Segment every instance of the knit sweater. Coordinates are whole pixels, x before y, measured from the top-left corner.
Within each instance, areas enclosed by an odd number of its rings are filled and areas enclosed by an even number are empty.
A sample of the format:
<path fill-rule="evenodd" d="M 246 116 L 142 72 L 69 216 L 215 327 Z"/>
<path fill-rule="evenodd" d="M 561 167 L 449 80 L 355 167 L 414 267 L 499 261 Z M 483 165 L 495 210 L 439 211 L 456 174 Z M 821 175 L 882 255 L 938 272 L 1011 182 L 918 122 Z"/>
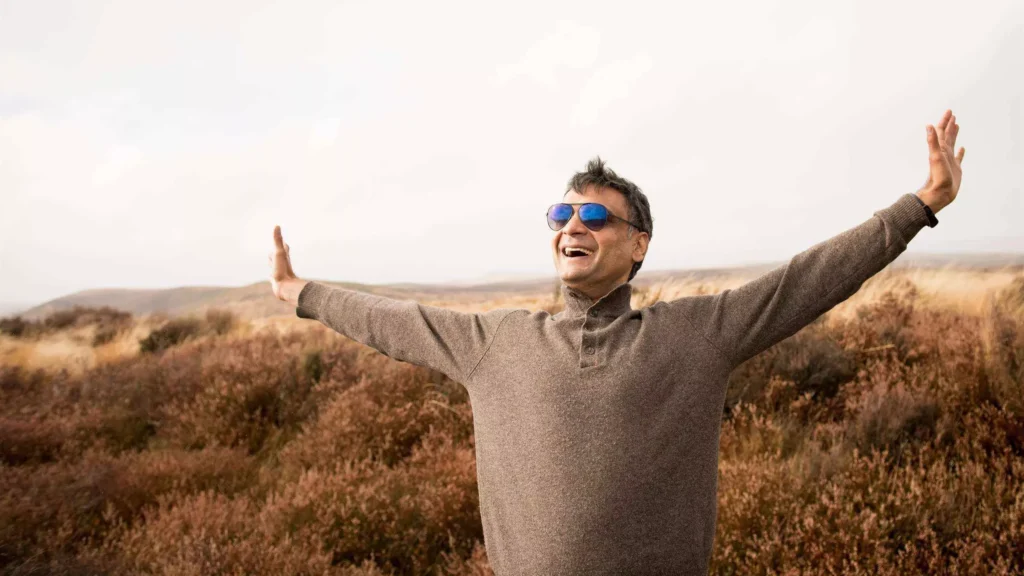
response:
<path fill-rule="evenodd" d="M 735 289 L 659 302 L 639 309 L 631 309 L 631 285 L 627 281 L 596 301 L 563 284 L 564 310 L 557 313 L 508 308 L 468 313 L 309 282 L 300 292 L 296 312 L 395 359 L 437 369 L 466 387 L 472 406 L 481 519 L 488 559 L 496 575 L 707 574 L 716 526 L 719 439 L 728 375 L 739 364 L 791 335 L 856 292 L 862 284 L 896 258 L 929 219 L 914 194 L 906 194 L 864 222 L 796 255 L 787 263 Z"/>

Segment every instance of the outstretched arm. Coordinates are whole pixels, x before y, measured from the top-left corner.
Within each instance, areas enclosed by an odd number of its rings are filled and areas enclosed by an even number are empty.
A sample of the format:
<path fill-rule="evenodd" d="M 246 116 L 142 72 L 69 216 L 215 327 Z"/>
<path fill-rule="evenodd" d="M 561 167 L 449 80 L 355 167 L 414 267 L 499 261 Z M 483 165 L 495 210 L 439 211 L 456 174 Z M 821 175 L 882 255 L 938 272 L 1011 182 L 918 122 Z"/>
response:
<path fill-rule="evenodd" d="M 320 282 L 301 280 L 291 270 L 289 247 L 283 241 L 279 227 L 274 228 L 275 251 L 269 258 L 272 267 L 271 280 L 272 289 L 278 298 L 295 305 L 297 317 L 317 320 L 336 331 L 396 359 L 436 369 L 467 386 L 474 370 L 487 350 L 501 323 L 514 310 L 500 309 L 479 313 L 465 313 L 438 307 L 423 305 L 411 300 L 400 300 L 326 285 Z"/>
<path fill-rule="evenodd" d="M 682 298 L 670 303 L 717 349 L 728 363 L 734 367 L 780 341 L 794 334 L 819 316 L 853 295 L 865 281 L 882 269 L 906 249 L 907 245 L 929 221 L 925 205 L 936 213 L 955 199 L 960 183 L 960 165 L 964 152 L 963 147 L 955 157 L 952 152 L 958 128 L 951 113 L 947 111 L 937 127 L 927 126 L 930 172 L 928 182 L 915 194 L 904 194 L 890 206 L 876 212 L 864 222 L 795 256 L 787 263 L 736 289 L 725 290 L 718 294 Z"/>

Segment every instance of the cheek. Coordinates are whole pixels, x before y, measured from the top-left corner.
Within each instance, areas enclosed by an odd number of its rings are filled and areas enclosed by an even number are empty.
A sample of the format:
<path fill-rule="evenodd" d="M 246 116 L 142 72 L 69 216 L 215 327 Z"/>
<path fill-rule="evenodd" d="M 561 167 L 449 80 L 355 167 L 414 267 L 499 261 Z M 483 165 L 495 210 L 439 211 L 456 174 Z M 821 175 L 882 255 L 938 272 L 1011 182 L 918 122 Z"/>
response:
<path fill-rule="evenodd" d="M 606 253 L 609 258 L 618 259 L 625 257 L 629 257 L 630 253 L 630 247 L 628 242 L 625 242 L 618 238 L 611 238 L 602 244 L 602 251 Z"/>

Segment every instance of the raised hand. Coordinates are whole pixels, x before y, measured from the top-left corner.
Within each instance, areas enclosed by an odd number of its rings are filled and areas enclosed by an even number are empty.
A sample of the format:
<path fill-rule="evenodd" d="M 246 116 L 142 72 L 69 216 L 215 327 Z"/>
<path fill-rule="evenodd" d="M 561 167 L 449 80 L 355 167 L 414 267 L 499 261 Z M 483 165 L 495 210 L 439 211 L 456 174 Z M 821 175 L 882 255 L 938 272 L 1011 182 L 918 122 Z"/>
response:
<path fill-rule="evenodd" d="M 966 150 L 962 146 L 954 157 L 953 153 L 959 128 L 955 116 L 947 109 L 937 126 L 928 125 L 926 129 L 929 152 L 929 176 L 927 182 L 917 193 L 918 197 L 928 205 L 935 214 L 956 198 L 960 186 L 962 173 L 961 164 Z"/>
<path fill-rule="evenodd" d="M 272 291 L 278 299 L 296 304 L 299 292 L 306 282 L 298 279 L 292 268 L 290 260 L 290 248 L 283 240 L 280 226 L 275 226 L 273 233 L 274 241 L 274 251 L 268 254 L 268 262 L 270 266 L 270 280 Z"/>

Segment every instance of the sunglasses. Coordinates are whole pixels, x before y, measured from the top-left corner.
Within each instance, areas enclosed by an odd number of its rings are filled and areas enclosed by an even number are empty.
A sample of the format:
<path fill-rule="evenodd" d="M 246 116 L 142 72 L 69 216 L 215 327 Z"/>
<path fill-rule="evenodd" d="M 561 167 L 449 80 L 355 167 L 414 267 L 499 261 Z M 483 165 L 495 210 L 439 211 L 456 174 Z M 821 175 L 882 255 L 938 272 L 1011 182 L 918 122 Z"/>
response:
<path fill-rule="evenodd" d="M 624 222 L 642 231 L 641 227 L 635 223 L 612 214 L 604 205 L 596 203 L 558 203 L 550 206 L 547 211 L 547 221 L 550 228 L 555 231 L 561 230 L 570 220 L 578 207 L 580 220 L 589 230 L 596 231 L 603 229 L 610 219 Z"/>

